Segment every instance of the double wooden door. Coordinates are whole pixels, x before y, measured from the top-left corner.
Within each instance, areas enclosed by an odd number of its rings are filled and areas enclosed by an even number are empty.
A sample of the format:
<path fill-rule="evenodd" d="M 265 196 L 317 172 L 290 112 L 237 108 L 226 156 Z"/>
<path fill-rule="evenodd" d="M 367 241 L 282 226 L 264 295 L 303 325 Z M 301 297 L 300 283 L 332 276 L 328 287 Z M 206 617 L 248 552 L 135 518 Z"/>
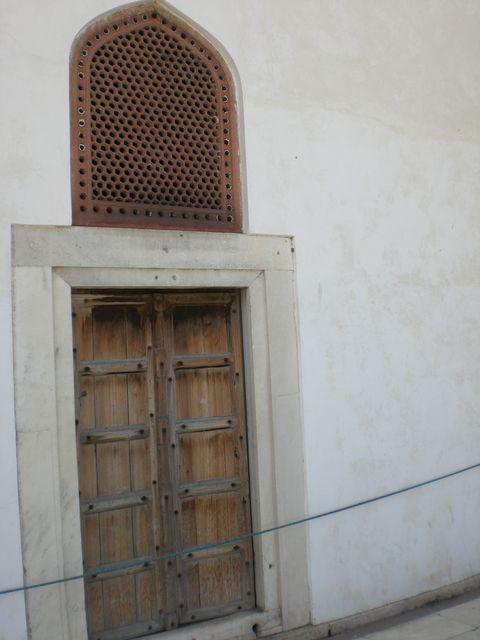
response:
<path fill-rule="evenodd" d="M 251 525 L 245 421 L 239 298 L 236 292 L 206 293 L 199 292 L 141 293 L 115 291 L 106 293 L 76 292 L 73 299 L 77 439 L 84 566 L 90 575 L 85 582 L 89 637 L 96 640 L 127 639 L 247 609 L 255 606 L 251 539 L 202 550 L 188 549 L 248 533 Z M 173 551 L 178 552 L 177 557 L 155 560 Z"/>

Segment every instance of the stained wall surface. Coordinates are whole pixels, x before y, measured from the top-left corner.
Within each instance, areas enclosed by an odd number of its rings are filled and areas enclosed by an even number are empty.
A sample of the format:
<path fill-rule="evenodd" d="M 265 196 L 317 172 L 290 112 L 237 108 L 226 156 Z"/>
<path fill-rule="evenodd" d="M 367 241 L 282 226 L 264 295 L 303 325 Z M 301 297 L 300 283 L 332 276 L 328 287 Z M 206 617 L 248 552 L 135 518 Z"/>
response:
<path fill-rule="evenodd" d="M 314 514 L 480 461 L 480 380 L 478 375 L 480 296 L 480 114 L 480 4 L 475 0 L 226 0 L 175 0 L 174 4 L 224 44 L 237 66 L 243 87 L 250 232 L 295 235 L 298 276 L 299 327 L 309 510 Z M 1 99 L 0 338 L 1 449 L 0 459 L 0 589 L 22 583 L 16 470 L 12 367 L 9 236 L 11 223 L 70 224 L 68 57 L 73 35 L 91 18 L 117 4 L 109 0 L 1 1 Z M 311 525 L 310 537 L 311 609 L 314 624 L 350 615 L 458 581 L 480 572 L 480 472 L 474 472 Z M 23 595 L 0 597 L 0 639 L 19 640 L 26 637 Z"/>

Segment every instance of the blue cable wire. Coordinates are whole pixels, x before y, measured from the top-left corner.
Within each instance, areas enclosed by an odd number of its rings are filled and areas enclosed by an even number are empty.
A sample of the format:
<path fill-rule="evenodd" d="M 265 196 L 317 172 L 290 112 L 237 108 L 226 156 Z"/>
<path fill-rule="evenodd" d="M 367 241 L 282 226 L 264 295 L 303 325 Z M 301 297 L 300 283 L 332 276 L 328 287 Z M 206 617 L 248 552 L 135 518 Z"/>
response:
<path fill-rule="evenodd" d="M 237 543 L 247 539 L 261 536 L 285 529 L 314 521 L 319 519 L 337 514 L 356 508 L 377 502 L 381 500 L 415 490 L 472 470 L 480 468 L 480 462 L 472 465 L 450 472 L 426 481 L 415 484 L 371 498 L 356 502 L 349 505 L 302 518 L 261 530 L 246 533 L 241 535 L 215 542 L 186 548 L 181 551 L 172 551 L 160 556 L 144 557 L 140 560 L 134 560 L 128 563 L 122 563 L 122 569 L 144 566 L 146 567 L 153 563 L 180 557 L 188 554 Z M 100 574 L 110 572 L 111 568 L 101 568 L 66 578 L 62 578 L 4 590 L 0 590 L 0 596 L 59 584 L 87 578 L 94 578 Z"/>

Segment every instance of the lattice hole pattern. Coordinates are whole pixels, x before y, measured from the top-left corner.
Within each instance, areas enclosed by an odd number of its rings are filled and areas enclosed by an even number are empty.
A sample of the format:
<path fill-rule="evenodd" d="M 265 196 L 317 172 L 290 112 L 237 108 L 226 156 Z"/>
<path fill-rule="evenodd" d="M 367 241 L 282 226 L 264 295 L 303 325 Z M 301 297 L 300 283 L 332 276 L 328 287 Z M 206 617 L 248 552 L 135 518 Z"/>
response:
<path fill-rule="evenodd" d="M 242 227 L 240 204 L 236 107 L 233 80 L 219 53 L 198 33 L 163 7 L 138 4 L 109 13 L 85 28 L 75 42 L 71 62 L 73 221 L 75 225 L 177 228 L 224 231 L 240 231 Z"/>

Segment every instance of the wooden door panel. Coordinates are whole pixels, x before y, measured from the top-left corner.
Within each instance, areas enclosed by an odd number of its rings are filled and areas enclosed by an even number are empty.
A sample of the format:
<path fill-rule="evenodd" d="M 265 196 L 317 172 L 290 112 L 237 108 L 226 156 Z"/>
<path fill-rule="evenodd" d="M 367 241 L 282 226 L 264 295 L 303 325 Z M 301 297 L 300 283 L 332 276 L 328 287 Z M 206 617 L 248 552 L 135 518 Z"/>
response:
<path fill-rule="evenodd" d="M 79 430 L 89 430 L 95 427 L 96 420 L 95 415 L 95 381 L 93 377 L 89 376 L 77 376 L 77 424 Z"/>
<path fill-rule="evenodd" d="M 99 514 L 92 514 L 83 519 L 83 537 L 84 543 L 83 547 L 84 553 L 84 568 L 87 570 L 92 570 L 100 566 L 101 562 L 100 531 Z"/>
<path fill-rule="evenodd" d="M 120 494 L 127 492 L 131 489 L 130 476 L 130 455 L 128 442 L 121 442 L 107 443 L 109 442 L 96 445 L 97 455 L 96 461 L 97 473 L 97 496 Z"/>
<path fill-rule="evenodd" d="M 193 498 L 181 499 L 181 531 L 183 547 L 191 547 L 220 541 L 234 537 L 243 532 L 242 519 L 240 515 L 241 509 L 238 492 L 231 492 L 200 496 Z M 215 553 L 217 549 L 213 548 L 211 553 Z"/>
<path fill-rule="evenodd" d="M 250 532 L 249 494 L 238 294 L 227 293 L 133 294 L 129 292 L 73 295 L 77 402 L 77 439 L 80 480 L 84 565 L 93 575 L 85 580 L 89 635 L 96 640 L 125 640 L 197 620 L 224 615 L 254 606 L 252 545 L 249 539 L 200 551 L 188 551 L 189 547 L 217 542 Z M 187 549 L 179 558 L 152 562 L 152 556 Z M 138 558 L 143 563 L 131 565 Z"/>
<path fill-rule="evenodd" d="M 235 446 L 235 437 L 232 429 L 217 430 L 191 433 L 179 436 L 180 473 L 179 478 L 180 483 L 197 482 L 218 478 L 235 477 L 239 476 L 238 453 Z"/>
<path fill-rule="evenodd" d="M 228 415 L 232 414 L 231 381 L 231 371 L 229 366 L 209 367 L 194 369 L 179 369 L 176 373 L 176 416 L 178 420 Z"/>
<path fill-rule="evenodd" d="M 150 457 L 150 451 L 149 440 L 145 438 L 131 441 L 129 445 L 130 447 L 130 461 L 131 483 L 132 491 L 136 492 L 149 489 L 151 482 L 151 475 L 149 465 L 144 462 Z M 146 435 L 149 432 L 145 430 Z"/>
<path fill-rule="evenodd" d="M 207 559 L 198 562 L 199 579 L 200 587 L 200 598 L 201 606 L 206 608 L 241 601 L 243 596 L 241 579 L 242 575 L 241 558 L 239 552 L 221 557 Z"/>
<path fill-rule="evenodd" d="M 126 359 L 126 309 L 113 305 L 108 306 L 100 306 L 92 308 L 93 342 L 93 360 L 105 360 Z"/>
<path fill-rule="evenodd" d="M 139 507 L 133 510 L 133 520 L 132 524 L 134 545 L 134 557 L 146 557 L 150 555 L 154 546 L 153 533 L 151 524 L 152 522 L 152 510 L 150 506 L 146 505 L 145 506 Z"/>
<path fill-rule="evenodd" d="M 173 461 L 172 483 L 176 492 L 175 503 L 180 516 L 175 527 L 178 548 L 213 543 L 250 531 L 248 476 L 246 449 L 239 300 L 237 295 L 228 293 L 214 294 L 165 294 L 156 306 L 163 311 L 163 322 L 160 327 L 164 342 L 165 365 L 161 372 L 170 382 L 167 405 L 168 422 Z M 184 605 L 180 612 L 180 621 L 184 623 L 228 614 L 235 610 L 247 609 L 254 605 L 251 540 L 247 540 L 244 544 L 224 546 L 219 559 L 219 546 L 203 551 L 199 560 L 197 552 L 188 552 L 177 561 L 179 575 L 183 576 L 180 583 L 180 596 Z"/>
<path fill-rule="evenodd" d="M 142 621 L 148 621 L 155 617 L 156 612 L 155 612 L 153 607 L 155 591 L 154 578 L 154 573 L 152 569 L 151 571 L 147 571 L 135 575 L 135 586 L 137 597 L 137 620 Z"/>
<path fill-rule="evenodd" d="M 181 621 L 188 622 L 195 620 L 202 620 L 221 615 L 225 615 L 243 608 L 246 589 L 244 582 L 244 564 L 243 553 L 236 552 L 198 561 L 191 561 L 186 563 L 185 585 L 186 609 Z"/>
<path fill-rule="evenodd" d="M 145 357 L 146 349 L 145 313 L 143 313 L 138 307 L 130 306 L 125 309 L 126 339 L 126 357 L 129 359 L 133 359 Z"/>
<path fill-rule="evenodd" d="M 92 497 L 97 495 L 97 481 L 96 464 L 97 460 L 95 446 L 85 447 L 79 460 L 79 484 L 80 496 Z"/>
<path fill-rule="evenodd" d="M 146 378 L 144 373 L 139 374 L 127 374 L 127 384 L 128 396 L 127 394 L 128 412 L 129 424 L 146 424 L 146 405 L 145 401 L 146 393 Z"/>
<path fill-rule="evenodd" d="M 135 575 L 127 575 L 103 580 L 104 617 L 106 629 L 112 629 L 132 624 L 136 621 Z"/>
<path fill-rule="evenodd" d="M 92 310 L 90 306 L 85 306 L 81 305 L 79 296 L 73 296 L 73 305 L 74 311 L 73 315 L 74 319 L 73 327 L 74 331 L 74 341 L 75 345 L 74 350 L 78 370 L 78 363 L 85 361 L 89 361 L 93 359 L 93 327 Z"/>
<path fill-rule="evenodd" d="M 104 627 L 103 587 L 101 581 L 95 582 L 97 583 L 87 582 L 85 586 L 85 596 L 88 619 L 88 627 L 90 634 L 101 631 Z"/>
<path fill-rule="evenodd" d="M 129 566 L 134 559 L 153 556 L 156 548 L 152 515 L 158 498 L 152 476 L 151 453 L 156 451 L 156 428 L 147 379 L 155 374 L 152 366 L 148 372 L 149 321 L 151 323 L 150 297 L 87 296 L 73 297 L 76 368 L 78 444 L 84 557 L 85 568 L 95 574 L 86 580 L 86 595 L 88 606 L 88 624 L 90 636 L 103 640 L 132 637 L 132 632 L 163 629 L 159 589 L 156 583 L 160 568 L 138 566 L 133 568 Z"/>
<path fill-rule="evenodd" d="M 119 509 L 99 514 L 100 543 L 101 553 L 101 565 L 107 565 L 131 559 L 133 558 L 132 512 L 131 508 L 127 509 Z"/>
<path fill-rule="evenodd" d="M 175 307 L 173 314 L 174 340 L 173 346 L 175 355 L 223 352 L 228 352 L 228 338 L 225 319 L 226 309 L 222 306 L 189 306 L 183 307 Z"/>
<path fill-rule="evenodd" d="M 110 374 L 110 375 L 95 377 L 94 386 L 95 420 L 95 428 L 102 428 L 128 425 L 127 374 L 120 374 L 116 375 Z"/>

